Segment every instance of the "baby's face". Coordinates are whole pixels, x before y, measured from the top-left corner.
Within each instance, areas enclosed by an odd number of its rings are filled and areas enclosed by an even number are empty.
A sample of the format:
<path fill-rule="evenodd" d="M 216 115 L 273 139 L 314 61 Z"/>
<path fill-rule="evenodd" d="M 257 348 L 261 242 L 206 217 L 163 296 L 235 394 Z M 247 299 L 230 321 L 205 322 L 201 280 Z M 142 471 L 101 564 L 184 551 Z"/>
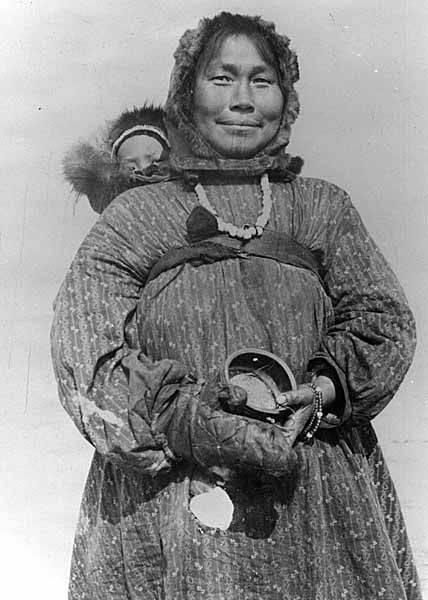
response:
<path fill-rule="evenodd" d="M 117 157 L 121 165 L 136 170 L 142 170 L 155 161 L 161 160 L 166 157 L 166 152 L 160 143 L 152 137 L 144 135 L 135 135 L 125 140 L 120 146 L 117 152 Z"/>

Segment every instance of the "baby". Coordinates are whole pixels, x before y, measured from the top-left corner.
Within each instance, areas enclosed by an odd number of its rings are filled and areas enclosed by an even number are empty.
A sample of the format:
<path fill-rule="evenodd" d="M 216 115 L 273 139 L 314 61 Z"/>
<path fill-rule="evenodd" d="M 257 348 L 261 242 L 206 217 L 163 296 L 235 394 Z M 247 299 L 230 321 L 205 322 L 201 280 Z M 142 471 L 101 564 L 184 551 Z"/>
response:
<path fill-rule="evenodd" d="M 165 127 L 162 108 L 144 103 L 143 107 L 125 111 L 114 121 L 108 124 L 107 133 L 101 143 L 94 146 L 87 142 L 78 143 L 66 155 L 63 162 L 64 174 L 78 196 L 85 195 L 94 211 L 100 214 L 116 196 L 131 187 L 162 180 L 168 171 L 162 168 L 168 158 L 170 148 Z"/>

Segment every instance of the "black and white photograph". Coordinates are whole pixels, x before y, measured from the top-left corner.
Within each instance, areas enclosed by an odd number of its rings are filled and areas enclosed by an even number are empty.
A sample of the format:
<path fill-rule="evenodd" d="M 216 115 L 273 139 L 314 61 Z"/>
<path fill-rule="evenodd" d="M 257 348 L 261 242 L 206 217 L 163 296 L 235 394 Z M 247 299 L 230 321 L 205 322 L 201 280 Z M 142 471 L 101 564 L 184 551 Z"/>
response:
<path fill-rule="evenodd" d="M 3 0 L 0 7 L 2 157 L 0 206 L 1 456 L 0 531 L 1 597 L 14 600 L 428 600 L 428 20 L 428 4 L 417 0 L 246 0 L 122 0 Z"/>

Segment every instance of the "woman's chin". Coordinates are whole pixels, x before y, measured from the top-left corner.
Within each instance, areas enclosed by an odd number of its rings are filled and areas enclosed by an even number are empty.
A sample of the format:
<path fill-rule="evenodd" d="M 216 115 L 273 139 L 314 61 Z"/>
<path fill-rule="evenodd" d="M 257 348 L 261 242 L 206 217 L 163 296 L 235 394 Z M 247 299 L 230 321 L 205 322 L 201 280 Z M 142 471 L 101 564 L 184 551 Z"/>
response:
<path fill-rule="evenodd" d="M 261 139 L 260 136 L 256 136 L 250 131 L 241 131 L 239 135 L 227 136 L 229 135 L 223 135 L 215 139 L 206 138 L 212 147 L 224 158 L 239 159 L 248 159 L 253 157 L 269 144 L 273 136 L 265 139 Z"/>
<path fill-rule="evenodd" d="M 256 144 L 248 144 L 248 140 L 240 140 L 243 143 L 237 143 L 237 140 L 230 144 L 223 144 L 215 146 L 215 150 L 221 154 L 223 158 L 238 159 L 247 159 L 253 157 L 260 150 L 260 146 Z"/>

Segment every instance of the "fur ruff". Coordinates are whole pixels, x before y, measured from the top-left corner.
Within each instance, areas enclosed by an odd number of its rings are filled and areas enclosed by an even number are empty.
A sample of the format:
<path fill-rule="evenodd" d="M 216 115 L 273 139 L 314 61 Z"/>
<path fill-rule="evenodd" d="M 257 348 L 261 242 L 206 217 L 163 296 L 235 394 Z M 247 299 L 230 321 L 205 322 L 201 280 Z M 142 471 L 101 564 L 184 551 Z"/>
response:
<path fill-rule="evenodd" d="M 130 181 L 129 174 L 120 169 L 119 164 L 111 159 L 109 152 L 102 148 L 97 148 L 87 143 L 83 142 L 72 147 L 63 159 L 63 171 L 65 178 L 72 187 L 78 197 L 85 195 L 94 211 L 100 214 L 110 203 L 114 197 L 136 184 Z"/>
<path fill-rule="evenodd" d="M 285 36 L 276 33 L 274 24 L 265 21 L 259 17 L 249 17 L 223 12 L 211 19 L 207 18 L 201 20 L 197 28 L 185 32 L 174 55 L 175 63 L 171 76 L 169 92 L 165 108 L 169 138 L 172 145 L 171 163 L 178 169 L 186 170 L 181 159 L 184 152 L 188 159 L 195 158 L 200 167 L 201 159 L 213 163 L 217 163 L 218 168 L 224 168 L 224 160 L 200 134 L 193 123 L 191 116 L 192 90 L 197 63 L 207 42 L 215 32 L 241 19 L 250 20 L 258 31 L 268 40 L 278 61 L 282 88 L 286 93 L 286 103 L 279 131 L 272 141 L 252 159 L 240 161 L 244 171 L 252 170 L 252 164 L 259 162 L 261 166 L 266 163 L 273 164 L 272 157 L 276 157 L 282 152 L 289 142 L 291 126 L 298 116 L 300 105 L 294 85 L 299 79 L 299 68 L 296 54 L 289 48 L 290 40 Z M 300 168 L 303 163 L 301 159 L 295 160 L 290 158 L 294 168 Z"/>
<path fill-rule="evenodd" d="M 93 210 L 100 215 L 116 196 L 130 188 L 140 185 L 163 181 L 169 178 L 169 170 L 163 162 L 149 167 L 142 173 L 136 174 L 130 167 L 122 166 L 117 160 L 111 157 L 111 148 L 116 139 L 125 131 L 136 125 L 150 125 L 158 128 L 166 134 L 166 128 L 164 122 L 164 113 L 162 108 L 146 103 L 142 107 L 124 111 L 117 119 L 108 123 L 106 129 L 107 133 L 99 144 L 93 145 L 87 142 L 78 143 L 67 152 L 63 160 L 63 173 L 66 180 L 72 187 L 78 198 L 83 195 L 87 197 Z"/>
<path fill-rule="evenodd" d="M 149 125 L 157 128 L 166 135 L 166 129 L 164 121 L 164 112 L 162 108 L 146 102 L 142 107 L 134 107 L 133 109 L 124 111 L 116 120 L 110 123 L 107 140 L 110 148 L 123 132 L 137 125 Z"/>

